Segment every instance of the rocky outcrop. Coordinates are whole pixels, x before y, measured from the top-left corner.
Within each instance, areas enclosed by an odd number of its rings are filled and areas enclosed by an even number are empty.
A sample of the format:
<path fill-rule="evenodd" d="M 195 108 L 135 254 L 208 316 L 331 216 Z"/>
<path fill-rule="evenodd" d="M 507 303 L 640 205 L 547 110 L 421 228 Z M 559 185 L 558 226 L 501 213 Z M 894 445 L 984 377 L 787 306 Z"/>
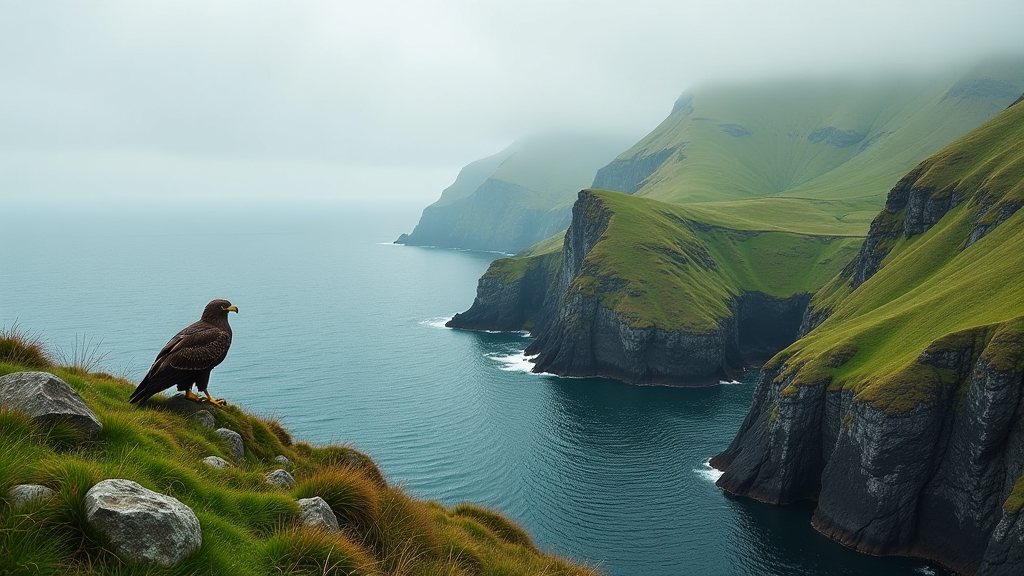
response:
<path fill-rule="evenodd" d="M 1012 512 L 1004 510 L 1000 520 L 993 532 L 982 563 L 977 572 L 977 576 L 1015 576 L 1019 574 L 1024 563 L 1024 520 L 1019 512 Z"/>
<path fill-rule="evenodd" d="M 795 339 L 809 295 L 801 294 L 788 298 L 775 298 L 755 292 L 741 294 L 729 303 L 731 314 L 716 329 L 704 331 L 673 330 L 652 326 L 634 327 L 623 317 L 601 303 L 600 294 L 570 289 L 574 278 L 585 272 L 586 259 L 605 233 L 613 215 L 595 196 L 583 191 L 573 209 L 573 221 L 565 236 L 562 267 L 559 273 L 554 296 L 549 298 L 535 334 L 537 338 L 525 352 L 535 356 L 535 371 L 570 376 L 606 376 L 637 384 L 663 383 L 677 385 L 703 385 L 736 378 L 746 365 L 764 360 Z M 715 262 L 703 251 L 696 259 L 704 266 L 715 268 Z M 612 292 L 622 289 L 609 280 L 600 292 Z"/>
<path fill-rule="evenodd" d="M 304 526 L 321 529 L 329 533 L 337 533 L 341 531 L 337 517 L 325 500 L 318 496 L 310 498 L 299 499 L 298 502 L 300 509 L 300 521 Z"/>
<path fill-rule="evenodd" d="M 218 456 L 212 455 L 204 458 L 202 462 L 209 467 L 218 470 L 223 470 L 228 468 L 232 466 L 230 462 Z"/>
<path fill-rule="evenodd" d="M 287 471 L 283 469 L 278 469 L 265 474 L 265 479 L 267 483 L 278 488 L 289 489 L 294 487 L 296 482 L 293 476 Z"/>
<path fill-rule="evenodd" d="M 649 177 L 664 164 L 671 160 L 678 162 L 687 158 L 678 146 L 654 151 L 642 150 L 627 158 L 616 159 L 606 166 L 600 169 L 595 176 L 592 187 L 596 189 L 610 190 L 633 194 L 643 187 Z"/>
<path fill-rule="evenodd" d="M 201 426 L 206 428 L 213 429 L 216 427 L 216 423 L 215 418 L 212 413 L 207 410 L 201 410 L 194 413 L 193 419 Z"/>
<path fill-rule="evenodd" d="M 175 565 L 185 559 L 202 545 L 202 534 L 199 520 L 191 509 L 175 498 L 154 492 L 143 487 L 134 481 L 122 479 L 111 479 L 99 482 L 87 492 L 84 501 L 87 520 L 96 529 L 107 537 L 120 558 L 128 561 L 153 563 L 167 567 Z"/>
<path fill-rule="evenodd" d="M 561 251 L 528 258 L 524 263 L 509 259 L 500 259 L 494 262 L 489 270 L 478 282 L 477 295 L 470 309 L 465 312 L 457 314 L 447 323 L 448 327 L 471 330 L 516 331 L 532 328 L 536 317 L 543 308 L 548 297 L 552 294 L 561 258 Z M 509 269 L 520 264 L 523 268 L 522 272 Z"/>
<path fill-rule="evenodd" d="M 0 377 L 0 406 L 23 414 L 38 422 L 49 424 L 69 424 L 79 431 L 87 438 L 95 438 L 102 430 L 102 424 L 77 393 L 66 383 L 55 375 L 44 372 L 17 372 Z"/>
<path fill-rule="evenodd" d="M 588 257 L 605 235 L 615 214 L 594 191 L 581 191 L 574 206 L 572 223 L 566 232 L 561 251 L 541 256 L 496 261 L 478 284 L 477 297 L 470 311 L 457 315 L 448 325 L 455 328 L 511 331 L 529 328 L 536 339 L 525 352 L 536 356 L 534 370 L 568 376 L 606 376 L 637 384 L 705 385 L 736 377 L 745 366 L 761 362 L 795 340 L 809 297 L 806 293 L 778 299 L 755 291 L 727 297 L 728 316 L 710 330 L 666 329 L 654 324 L 635 325 L 601 301 L 602 295 L 625 291 L 623 280 L 601 277 Z M 702 244 L 691 242 L 671 253 L 679 266 L 697 266 L 715 271 L 717 265 Z M 597 277 L 597 290 L 581 290 L 574 284 L 581 275 Z"/>
<path fill-rule="evenodd" d="M 7 491 L 6 498 L 8 503 L 12 509 L 16 509 L 34 502 L 48 499 L 55 495 L 55 491 L 43 485 L 27 484 L 20 484 L 12 487 Z"/>
<path fill-rule="evenodd" d="M 983 562 L 993 567 L 1006 564 L 1008 555 L 1021 555 L 1013 546 L 1024 534 L 1017 526 L 1016 515 L 1002 514 L 1002 506 L 1024 470 L 1024 369 L 1024 350 L 1015 344 L 1014 326 L 1005 325 L 942 339 L 920 355 L 913 371 L 918 379 L 934 378 L 928 401 L 903 403 L 899 400 L 872 401 L 846 390 L 830 388 L 831 377 L 811 366 L 793 366 L 780 359 L 762 372 L 755 390 L 752 407 L 731 446 L 711 460 L 711 465 L 724 471 L 717 484 L 728 492 L 779 505 L 814 498 L 818 503 L 811 522 L 818 531 L 857 550 L 880 555 L 910 555 L 931 558 L 964 573 L 974 573 Z M 845 360 L 839 353 L 827 362 L 837 366 Z"/>
<path fill-rule="evenodd" d="M 231 452 L 232 458 L 236 460 L 240 460 L 244 458 L 245 452 L 244 445 L 244 441 L 240 434 L 232 430 L 225 428 L 218 428 L 215 432 L 227 441 Z"/>

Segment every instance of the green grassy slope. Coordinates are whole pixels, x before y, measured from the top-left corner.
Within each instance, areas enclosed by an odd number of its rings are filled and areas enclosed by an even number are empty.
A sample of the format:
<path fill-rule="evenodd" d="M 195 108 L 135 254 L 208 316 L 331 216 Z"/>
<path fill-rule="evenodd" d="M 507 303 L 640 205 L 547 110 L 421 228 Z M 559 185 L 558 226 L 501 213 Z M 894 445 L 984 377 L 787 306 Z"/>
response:
<path fill-rule="evenodd" d="M 597 295 L 604 306 L 615 311 L 632 327 L 654 326 L 700 332 L 720 327 L 722 320 L 731 316 L 730 303 L 738 294 L 755 291 L 781 298 L 815 291 L 843 267 L 861 245 L 858 237 L 813 235 L 781 230 L 755 231 L 709 225 L 690 208 L 608 191 L 591 191 L 613 215 L 605 232 L 586 258 L 579 274 L 569 289 Z"/>
<path fill-rule="evenodd" d="M 646 137 L 625 152 L 595 180 L 594 187 L 604 187 L 608 183 L 627 184 L 640 177 L 633 190 L 616 189 L 674 203 L 754 202 L 748 205 L 735 204 L 727 209 L 743 213 L 739 217 L 765 222 L 758 214 L 777 205 L 759 199 L 767 197 L 784 197 L 816 201 L 798 211 L 817 211 L 826 226 L 828 217 L 839 217 L 838 227 L 826 231 L 865 233 L 867 224 L 881 206 L 891 185 L 916 163 L 955 138 L 977 126 L 1015 100 L 1024 89 L 1024 60 L 990 63 L 966 72 L 927 78 L 889 78 L 871 82 L 790 80 L 756 84 L 713 86 L 695 90 L 681 97 L 671 115 Z M 631 179 L 624 176 L 630 167 L 638 170 Z M 648 158 L 654 163 L 638 169 Z"/>
<path fill-rule="evenodd" d="M 1024 106 L 1016 105 L 927 159 L 917 170 L 913 188 L 929 199 L 944 202 L 953 194 L 957 204 L 924 234 L 902 234 L 908 210 L 882 211 L 871 230 L 892 238 L 878 248 L 889 251 L 877 273 L 851 292 L 849 273 L 833 280 L 812 302 L 814 308 L 832 310 L 831 316 L 815 330 L 776 357 L 808 375 L 803 381 L 814 380 L 814 372 L 832 377 L 832 386 L 856 391 L 858 399 L 889 410 L 903 410 L 934 396 L 934 387 L 944 385 L 944 375 L 914 362 L 925 349 L 957 348 L 963 341 L 991 342 L 994 337 L 1019 344 L 1024 335 L 1024 211 L 1018 209 L 1024 200 Z M 824 367 L 814 360 L 828 358 L 841 350 L 853 355 L 839 367 Z M 999 225 L 968 247 L 968 240 L 979 226 Z"/>
<path fill-rule="evenodd" d="M 235 406 L 212 410 L 218 425 L 240 432 L 245 441 L 246 459 L 225 470 L 214 470 L 201 463 L 203 456 L 216 455 L 231 459 L 225 439 L 192 420 L 189 402 L 166 401 L 159 395 L 142 409 L 127 403 L 133 384 L 117 378 L 53 365 L 37 351 L 26 353 L 25 339 L 9 332 L 0 335 L 0 375 L 24 369 L 43 369 L 56 373 L 79 393 L 105 426 L 97 439 L 83 442 L 69 427 L 41 425 L 10 411 L 0 410 L 0 495 L 18 483 L 39 483 L 57 490 L 56 497 L 15 510 L 0 499 L 0 574 L 135 575 L 423 575 L 596 575 L 597 571 L 540 553 L 524 530 L 498 514 L 469 504 L 451 508 L 410 498 L 399 488 L 388 484 L 371 459 L 346 446 L 315 446 L 294 440 L 275 420 L 251 415 Z M 126 478 L 182 501 L 196 512 L 203 530 L 203 546 L 190 557 L 173 568 L 124 563 L 86 520 L 83 499 L 90 486 L 105 478 Z M 344 533 L 333 535 L 299 526 L 297 498 L 324 497 L 339 518 Z M 262 475 L 281 466 L 272 460 L 278 453 L 289 457 L 297 485 L 292 491 L 267 485 Z"/>
<path fill-rule="evenodd" d="M 657 128 L 599 172 L 594 188 L 615 182 L 624 186 L 636 179 L 636 189 L 609 188 L 663 201 L 691 206 L 693 217 L 720 226 L 752 230 L 785 230 L 813 234 L 864 235 L 893 183 L 924 157 L 993 116 L 1016 99 L 1024 89 L 1024 60 L 1016 59 L 981 64 L 968 71 L 921 78 L 887 78 L 862 83 L 846 80 L 785 80 L 755 84 L 711 86 L 683 95 L 672 112 Z M 651 157 L 657 161 L 646 172 L 641 165 Z"/>

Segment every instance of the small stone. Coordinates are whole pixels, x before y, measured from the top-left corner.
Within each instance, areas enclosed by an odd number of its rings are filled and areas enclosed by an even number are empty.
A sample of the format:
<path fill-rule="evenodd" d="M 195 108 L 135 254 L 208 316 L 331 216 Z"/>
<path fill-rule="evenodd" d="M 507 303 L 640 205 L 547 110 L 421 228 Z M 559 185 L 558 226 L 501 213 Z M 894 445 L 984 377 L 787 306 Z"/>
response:
<path fill-rule="evenodd" d="M 225 438 L 228 442 L 231 450 L 232 458 L 239 460 L 244 458 L 244 443 L 241 435 L 234 431 L 224 428 L 218 428 L 215 432 Z"/>
<path fill-rule="evenodd" d="M 12 486 L 7 493 L 7 499 L 12 509 L 16 509 L 38 500 L 48 499 L 56 493 L 51 489 L 42 485 L 26 484 Z"/>
<path fill-rule="evenodd" d="M 202 410 L 195 413 L 194 418 L 197 423 L 205 428 L 214 429 L 216 425 L 215 419 L 213 415 L 207 410 Z"/>
<path fill-rule="evenodd" d="M 203 463 L 210 467 L 218 470 L 222 470 L 231 467 L 231 463 L 224 459 L 218 456 L 209 456 L 203 459 Z"/>
<path fill-rule="evenodd" d="M 200 547 L 202 543 L 201 527 L 197 517 L 190 508 L 176 499 L 147 489 L 132 480 L 110 479 L 97 483 L 86 494 L 84 503 L 88 522 L 109 539 L 121 559 L 132 561 L 151 562 L 168 568 L 183 560 Z"/>
<path fill-rule="evenodd" d="M 0 377 L 0 406 L 24 414 L 36 421 L 47 423 L 68 423 L 80 430 L 89 438 L 95 438 L 102 430 L 102 424 L 77 393 L 66 383 L 55 375 L 44 372 L 17 372 Z"/>
<path fill-rule="evenodd" d="M 282 465 L 286 466 L 291 464 L 290 460 L 285 456 L 283 455 L 278 455 L 274 457 L 274 461 Z"/>
<path fill-rule="evenodd" d="M 290 473 L 283 469 L 278 469 L 265 474 L 266 481 L 270 484 L 282 488 L 293 488 L 296 482 L 294 478 Z"/>
<path fill-rule="evenodd" d="M 299 499 L 298 502 L 301 510 L 300 515 L 300 520 L 303 525 L 316 528 L 321 528 L 329 533 L 335 533 L 340 532 L 340 527 L 336 515 L 327 503 L 319 495 L 311 498 Z"/>

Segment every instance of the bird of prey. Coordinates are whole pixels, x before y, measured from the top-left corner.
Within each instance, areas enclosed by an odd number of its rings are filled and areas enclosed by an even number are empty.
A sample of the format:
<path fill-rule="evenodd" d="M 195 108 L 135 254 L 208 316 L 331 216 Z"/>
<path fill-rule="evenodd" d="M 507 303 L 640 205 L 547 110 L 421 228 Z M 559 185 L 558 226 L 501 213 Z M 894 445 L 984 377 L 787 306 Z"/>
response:
<path fill-rule="evenodd" d="M 187 399 L 199 402 L 208 401 L 217 406 L 227 405 L 224 399 L 214 399 L 207 390 L 211 370 L 224 360 L 232 341 L 232 332 L 228 322 L 228 312 L 238 312 L 238 308 L 226 300 L 218 299 L 207 304 L 200 320 L 181 330 L 160 350 L 152 366 L 130 397 L 130 402 L 141 404 L 154 395 L 176 385 L 179 391 L 184 391 Z M 193 383 L 206 399 L 191 392 Z"/>

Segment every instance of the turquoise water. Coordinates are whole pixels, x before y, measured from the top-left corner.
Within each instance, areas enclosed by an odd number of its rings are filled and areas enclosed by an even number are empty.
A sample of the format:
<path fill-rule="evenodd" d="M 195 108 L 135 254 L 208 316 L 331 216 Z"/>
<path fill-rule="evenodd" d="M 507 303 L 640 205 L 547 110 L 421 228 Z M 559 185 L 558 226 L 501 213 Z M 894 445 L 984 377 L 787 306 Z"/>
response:
<path fill-rule="evenodd" d="M 530 341 L 523 335 L 460 332 L 443 328 L 443 321 L 472 303 L 477 279 L 497 255 L 396 246 L 389 242 L 415 224 L 416 211 L 293 207 L 266 211 L 215 210 L 198 219 L 193 213 L 124 213 L 18 214 L 0 234 L 0 324 L 38 332 L 54 347 L 102 355 L 104 369 L 139 379 L 159 349 L 177 330 L 196 319 L 206 301 L 223 296 L 239 306 L 240 314 L 230 316 L 236 339 L 226 361 L 212 373 L 210 392 L 254 412 L 279 417 L 295 436 L 316 442 L 346 442 L 374 456 L 391 482 L 402 484 L 415 495 L 452 504 L 468 501 L 496 508 L 525 525 L 544 549 L 600 565 L 614 575 L 882 575 L 945 574 L 914 560 L 876 558 L 855 554 L 821 537 L 809 527 L 810 506 L 775 507 L 729 498 L 716 488 L 705 461 L 727 445 L 744 417 L 752 391 L 752 382 L 699 389 L 636 387 L 601 379 L 564 379 L 527 373 L 520 353 Z"/>

